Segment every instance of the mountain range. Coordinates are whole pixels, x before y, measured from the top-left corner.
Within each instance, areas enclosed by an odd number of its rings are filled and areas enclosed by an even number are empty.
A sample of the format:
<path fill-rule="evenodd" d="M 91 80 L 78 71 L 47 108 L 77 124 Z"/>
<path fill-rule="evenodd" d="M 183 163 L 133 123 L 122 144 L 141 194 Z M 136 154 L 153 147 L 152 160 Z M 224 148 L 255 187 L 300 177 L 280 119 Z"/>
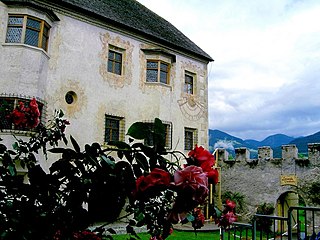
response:
<path fill-rule="evenodd" d="M 249 149 L 250 153 L 250 158 L 257 158 L 258 148 L 264 146 L 270 146 L 273 150 L 273 158 L 281 158 L 281 146 L 284 145 L 292 144 L 296 145 L 298 149 L 298 153 L 302 155 L 307 155 L 308 151 L 308 143 L 320 143 L 320 131 L 311 135 L 295 138 L 282 134 L 276 134 L 269 136 L 263 140 L 259 141 L 251 139 L 244 140 L 219 130 L 213 130 L 209 129 L 209 141 L 210 151 L 218 147 L 221 148 L 225 148 L 231 155 L 235 156 L 234 149 L 236 148 L 245 147 Z"/>

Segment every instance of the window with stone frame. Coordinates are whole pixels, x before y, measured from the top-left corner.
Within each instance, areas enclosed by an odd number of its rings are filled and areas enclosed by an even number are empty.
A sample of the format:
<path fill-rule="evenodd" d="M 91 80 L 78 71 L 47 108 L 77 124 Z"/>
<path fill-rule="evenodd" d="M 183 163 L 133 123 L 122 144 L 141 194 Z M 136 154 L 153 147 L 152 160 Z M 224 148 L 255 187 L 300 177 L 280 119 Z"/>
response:
<path fill-rule="evenodd" d="M 122 53 L 117 52 L 112 50 L 109 50 L 108 55 L 108 72 L 115 73 L 113 74 L 121 75 L 122 73 Z"/>
<path fill-rule="evenodd" d="M 158 83 L 169 84 L 169 76 L 170 64 L 162 61 L 160 60 L 147 60 L 146 80 L 146 82 L 153 83 Z"/>
<path fill-rule="evenodd" d="M 31 129 L 15 126 L 9 116 L 13 111 L 15 108 L 19 106 L 19 102 L 23 102 L 25 107 L 28 108 L 29 106 L 30 99 L 26 99 L 17 97 L 12 97 L 0 96 L 0 129 L 3 130 L 18 130 L 27 131 Z M 37 101 L 39 112 L 40 110 L 40 121 L 41 123 L 43 118 L 44 120 L 43 108 L 44 110 L 44 104 L 41 102 Z"/>
<path fill-rule="evenodd" d="M 165 127 L 165 148 L 167 149 L 171 149 L 172 147 L 172 123 L 170 122 L 162 121 L 162 123 Z M 154 126 L 154 123 L 150 121 L 150 122 L 147 121 L 146 123 L 148 127 L 151 131 L 149 136 L 144 140 L 145 145 L 149 146 L 153 146 L 154 144 L 153 134 L 152 134 Z"/>
<path fill-rule="evenodd" d="M 184 131 L 184 142 L 185 150 L 192 150 L 197 143 L 198 142 L 197 129 L 191 128 L 185 128 Z"/>
<path fill-rule="evenodd" d="M 188 94 L 194 94 L 194 83 L 195 79 L 194 74 L 188 73 L 190 72 L 185 72 L 185 79 L 184 88 L 184 92 Z"/>
<path fill-rule="evenodd" d="M 5 43 L 20 43 L 40 48 L 47 50 L 48 46 L 48 43 L 50 27 L 45 21 L 31 16 L 25 15 L 9 15 L 8 20 L 7 33 Z"/>
<path fill-rule="evenodd" d="M 124 141 L 125 131 L 124 123 L 125 125 L 124 119 L 125 118 L 121 117 L 110 115 L 105 115 L 105 133 L 104 142 L 107 143 L 111 141 Z"/>

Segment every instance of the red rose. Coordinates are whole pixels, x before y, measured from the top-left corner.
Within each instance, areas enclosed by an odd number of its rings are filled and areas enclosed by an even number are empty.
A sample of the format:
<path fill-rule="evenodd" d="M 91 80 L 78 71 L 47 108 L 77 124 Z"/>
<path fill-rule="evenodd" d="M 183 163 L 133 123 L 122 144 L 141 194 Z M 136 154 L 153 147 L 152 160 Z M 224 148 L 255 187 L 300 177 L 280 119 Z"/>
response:
<path fill-rule="evenodd" d="M 142 193 L 151 188 L 157 186 L 169 186 L 170 184 L 170 174 L 167 172 L 163 170 L 158 168 L 154 168 L 150 173 L 149 175 L 145 176 L 140 176 L 136 181 L 136 193 Z"/>
<path fill-rule="evenodd" d="M 19 109 L 22 111 L 24 111 L 24 103 L 23 102 L 19 102 Z"/>
<path fill-rule="evenodd" d="M 235 202 L 228 199 L 226 201 L 226 209 L 229 211 L 233 211 L 234 210 L 236 206 Z"/>
<path fill-rule="evenodd" d="M 217 169 L 213 168 L 213 162 L 209 160 L 210 161 L 205 161 L 199 166 L 201 167 L 208 178 L 208 182 L 212 184 L 217 184 L 218 182 L 218 180 L 219 174 Z"/>
<path fill-rule="evenodd" d="M 195 148 L 188 153 L 188 156 L 193 158 L 197 160 L 199 163 L 200 166 L 203 162 L 209 162 L 211 165 L 212 167 L 215 163 L 215 160 L 213 155 L 207 150 L 205 150 L 202 146 L 198 147 L 196 144 Z"/>
<path fill-rule="evenodd" d="M 232 212 L 228 212 L 224 214 L 220 217 L 218 224 L 219 227 L 226 228 L 231 225 L 231 224 L 237 220 L 237 216 Z"/>
<path fill-rule="evenodd" d="M 190 194 L 193 201 L 199 204 L 202 204 L 205 200 L 208 195 L 208 179 L 206 175 L 200 167 L 194 166 L 189 166 L 181 170 L 176 171 L 174 175 L 174 180 L 175 184 L 180 192 Z"/>
<path fill-rule="evenodd" d="M 38 109 L 38 105 L 35 98 L 34 98 L 30 101 L 29 105 L 32 110 L 34 110 Z"/>
<path fill-rule="evenodd" d="M 17 109 L 14 109 L 11 115 L 12 119 L 14 125 L 19 126 L 25 127 L 24 126 L 26 125 L 27 121 L 25 114 Z"/>

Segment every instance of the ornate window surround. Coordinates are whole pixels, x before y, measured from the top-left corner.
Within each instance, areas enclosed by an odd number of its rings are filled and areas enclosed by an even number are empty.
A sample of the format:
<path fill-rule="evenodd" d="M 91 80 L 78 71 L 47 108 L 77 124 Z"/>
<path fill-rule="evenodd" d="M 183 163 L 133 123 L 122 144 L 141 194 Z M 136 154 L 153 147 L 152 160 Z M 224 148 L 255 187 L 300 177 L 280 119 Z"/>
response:
<path fill-rule="evenodd" d="M 125 139 L 125 118 L 111 114 L 105 114 L 105 119 L 104 128 L 105 126 L 104 133 L 104 142 L 107 146 L 108 141 L 107 140 L 107 129 L 108 131 L 108 128 L 111 133 L 113 129 L 117 131 L 118 139 L 116 139 L 118 141 L 124 141 Z M 112 126 L 108 126 L 106 125 L 108 120 L 115 121 L 119 124 L 118 125 L 117 128 L 112 128 Z M 115 140 L 115 139 L 111 139 L 109 138 L 108 140 Z M 109 134 L 110 136 L 110 133 Z"/>
<path fill-rule="evenodd" d="M 156 49 L 152 48 L 150 49 L 140 49 L 144 52 L 145 58 L 145 67 L 146 65 L 145 74 L 145 81 L 144 81 L 146 85 L 155 85 L 153 84 L 164 86 L 172 87 L 172 82 L 171 75 L 172 63 L 173 65 L 176 61 L 176 56 L 162 49 Z M 162 63 L 163 63 L 168 65 L 167 74 L 167 83 L 164 83 L 160 81 L 160 77 L 159 76 L 156 82 L 148 82 L 147 79 L 147 64 L 148 60 L 150 62 L 158 62 L 158 66 Z M 160 70 L 160 65 L 159 68 L 159 72 Z"/>
<path fill-rule="evenodd" d="M 126 57 L 126 50 L 110 44 L 108 46 L 108 60 L 107 64 L 108 64 L 107 68 L 109 73 L 112 73 L 120 76 L 123 75 L 124 75 L 124 61 Z M 120 61 L 117 59 L 116 58 L 110 59 L 110 54 L 111 52 L 114 56 L 119 55 L 121 56 L 121 60 Z M 117 63 L 120 64 L 120 73 L 117 73 L 115 66 Z M 109 67 L 111 66 L 111 72 L 109 68 Z"/>

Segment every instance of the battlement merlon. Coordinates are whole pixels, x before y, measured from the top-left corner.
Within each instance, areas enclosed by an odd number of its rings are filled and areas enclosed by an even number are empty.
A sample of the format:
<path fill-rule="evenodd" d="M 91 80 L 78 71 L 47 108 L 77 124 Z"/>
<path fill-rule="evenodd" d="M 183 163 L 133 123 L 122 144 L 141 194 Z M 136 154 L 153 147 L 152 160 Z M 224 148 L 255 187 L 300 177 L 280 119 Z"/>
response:
<path fill-rule="evenodd" d="M 292 144 L 291 144 L 281 146 L 282 155 L 281 159 L 283 160 L 295 160 L 299 159 L 298 154 L 298 149 L 296 145 Z M 320 158 L 320 143 L 308 143 L 308 159 L 303 160 L 309 160 L 312 165 L 317 164 Z M 235 148 L 235 153 L 236 155 L 234 161 L 238 162 L 250 160 L 250 150 L 244 146 L 239 148 Z M 274 159 L 273 154 L 273 149 L 269 146 L 258 147 L 258 160 L 270 160 Z M 229 161 L 229 154 L 227 150 L 223 148 L 218 148 L 216 157 L 218 161 Z"/>

